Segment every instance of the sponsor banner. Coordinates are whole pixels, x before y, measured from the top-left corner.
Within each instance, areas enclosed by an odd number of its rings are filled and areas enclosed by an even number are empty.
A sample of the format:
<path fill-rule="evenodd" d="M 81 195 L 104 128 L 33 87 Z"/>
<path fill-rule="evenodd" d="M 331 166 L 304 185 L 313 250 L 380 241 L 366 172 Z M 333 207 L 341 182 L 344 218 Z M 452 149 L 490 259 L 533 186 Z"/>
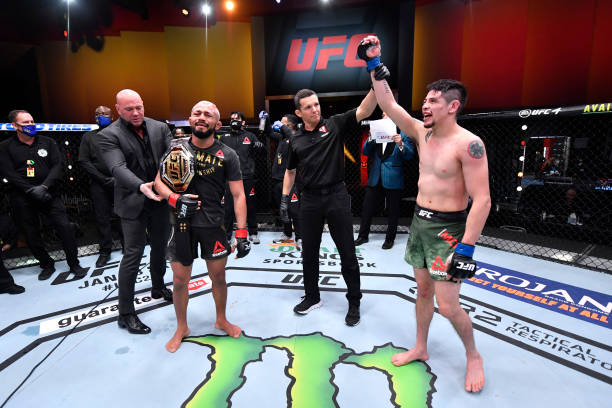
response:
<path fill-rule="evenodd" d="M 612 295 L 593 291 L 547 279 L 492 265 L 482 262 L 478 262 L 479 267 L 474 277 L 464 282 L 476 286 L 547 309 L 608 328 L 612 328 L 610 322 L 612 318 Z"/>
<path fill-rule="evenodd" d="M 365 7 L 302 13 L 293 15 L 271 16 L 265 18 L 266 95 L 270 96 L 277 95 L 293 95 L 301 88 L 309 88 L 319 93 L 344 92 L 363 92 L 369 89 L 371 81 L 364 62 L 356 56 L 358 44 L 366 35 L 375 34 L 381 39 L 383 49 L 382 60 L 391 72 L 391 80 L 397 77 L 397 67 L 398 5 L 394 5 L 387 7 Z"/>
<path fill-rule="evenodd" d="M 302 266 L 302 254 L 296 247 L 296 243 L 281 243 L 277 244 L 268 244 L 270 247 L 271 257 L 263 259 L 262 263 L 268 266 L 281 267 L 285 265 L 298 265 Z M 341 267 L 341 260 L 339 252 L 337 248 L 329 248 L 321 246 L 319 252 L 319 265 L 323 267 Z M 366 259 L 363 253 L 363 249 L 355 247 L 356 257 L 360 268 L 376 268 L 376 263 Z M 297 280 L 289 283 L 298 283 L 301 281 Z"/>
<path fill-rule="evenodd" d="M 605 103 L 601 103 L 563 107 L 545 108 L 527 108 L 519 110 L 511 111 L 487 112 L 462 115 L 459 120 L 469 119 L 492 118 L 498 119 L 501 118 L 519 118 L 523 119 L 534 118 L 553 118 L 559 116 L 573 116 L 612 113 L 612 101 Z"/>
<path fill-rule="evenodd" d="M 80 323 L 87 324 L 94 322 L 98 320 L 118 316 L 118 300 L 103 303 L 93 308 L 89 307 L 46 320 L 40 323 L 39 333 L 42 335 L 60 330 L 70 329 Z M 138 295 L 134 297 L 134 306 L 136 310 L 140 309 L 147 306 L 164 302 L 164 298 L 154 299 L 147 292 L 147 295 Z M 202 278 L 191 281 L 188 286 L 189 291 L 195 291 L 206 288 L 211 287 L 211 279 L 207 276 Z"/>
<path fill-rule="evenodd" d="M 45 131 L 72 132 L 70 131 L 79 132 L 83 132 L 97 129 L 100 127 L 96 124 L 64 124 L 42 123 L 38 123 L 36 126 L 37 131 Z M 13 131 L 15 130 L 10 123 L 0 123 L 0 131 Z"/>

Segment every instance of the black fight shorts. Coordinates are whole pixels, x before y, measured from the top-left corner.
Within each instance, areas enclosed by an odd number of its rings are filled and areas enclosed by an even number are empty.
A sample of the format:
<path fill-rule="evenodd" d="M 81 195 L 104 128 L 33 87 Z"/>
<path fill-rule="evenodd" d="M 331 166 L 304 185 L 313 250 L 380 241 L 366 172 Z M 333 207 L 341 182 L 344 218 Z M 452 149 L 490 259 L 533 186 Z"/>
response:
<path fill-rule="evenodd" d="M 172 234 L 168 243 L 166 254 L 166 259 L 170 262 L 180 262 L 186 266 L 191 265 L 194 259 L 198 257 L 198 245 L 201 249 L 201 258 L 208 260 L 213 260 L 225 258 L 229 256 L 231 249 L 226 237 L 225 230 L 221 227 L 189 227 L 189 234 L 191 261 L 186 263 L 184 259 L 182 260 L 177 257 L 177 244 L 176 223 L 172 229 Z"/>

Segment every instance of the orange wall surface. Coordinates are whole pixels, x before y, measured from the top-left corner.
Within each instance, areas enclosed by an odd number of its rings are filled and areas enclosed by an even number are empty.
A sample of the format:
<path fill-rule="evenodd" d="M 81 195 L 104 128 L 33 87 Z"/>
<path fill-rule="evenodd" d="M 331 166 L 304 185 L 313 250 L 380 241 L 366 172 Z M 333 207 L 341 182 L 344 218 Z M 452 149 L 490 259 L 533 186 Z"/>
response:
<path fill-rule="evenodd" d="M 55 122 L 92 123 L 94 109 L 99 105 L 106 105 L 114 109 L 116 93 L 121 89 L 129 88 L 139 92 L 144 102 L 146 116 L 159 119 L 180 120 L 188 118 L 192 105 L 201 100 L 210 100 L 218 106 L 222 117 L 229 117 L 231 110 L 241 110 L 248 118 L 253 116 L 253 97 L 250 23 L 219 22 L 205 33 L 204 28 L 166 26 L 163 32 L 145 32 L 121 31 L 119 36 L 106 36 L 104 49 L 99 53 L 84 45 L 74 54 L 64 42 L 43 42 L 37 50 L 44 114 Z"/>
<path fill-rule="evenodd" d="M 609 102 L 612 95 L 612 81 L 609 72 L 612 65 L 612 23 L 612 0 L 476 0 L 464 2 L 454 0 L 424 1 L 416 2 L 415 17 L 414 61 L 412 100 L 412 110 L 420 110 L 427 83 L 440 78 L 452 78 L 461 80 L 467 85 L 469 93 L 467 109 L 480 110 L 526 106 L 554 106 Z"/>

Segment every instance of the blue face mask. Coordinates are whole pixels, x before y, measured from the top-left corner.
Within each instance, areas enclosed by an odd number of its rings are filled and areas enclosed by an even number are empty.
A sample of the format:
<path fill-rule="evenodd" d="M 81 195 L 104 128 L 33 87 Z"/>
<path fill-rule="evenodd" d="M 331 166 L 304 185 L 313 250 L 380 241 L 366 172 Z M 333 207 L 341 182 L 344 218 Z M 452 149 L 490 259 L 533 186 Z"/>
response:
<path fill-rule="evenodd" d="M 22 132 L 30 136 L 35 136 L 37 132 L 36 125 L 24 125 L 26 126 L 22 126 Z"/>
<path fill-rule="evenodd" d="M 96 120 L 99 126 L 101 127 L 105 127 L 111 124 L 111 118 L 107 116 L 102 115 L 98 115 L 97 117 L 96 115 Z"/>

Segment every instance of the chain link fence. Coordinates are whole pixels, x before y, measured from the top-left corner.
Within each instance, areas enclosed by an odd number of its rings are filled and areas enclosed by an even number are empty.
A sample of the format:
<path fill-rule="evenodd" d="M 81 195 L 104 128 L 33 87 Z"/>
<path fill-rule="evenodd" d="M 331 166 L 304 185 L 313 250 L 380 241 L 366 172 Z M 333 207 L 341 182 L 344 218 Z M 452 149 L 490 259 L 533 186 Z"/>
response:
<path fill-rule="evenodd" d="M 609 104 L 576 107 L 465 115 L 460 118 L 460 124 L 482 138 L 486 146 L 489 163 L 492 209 L 479 244 L 511 252 L 604 271 L 612 272 L 612 250 L 607 240 L 612 227 L 612 110 Z M 46 132 L 39 133 L 55 138 L 64 157 L 64 177 L 60 188 L 68 215 L 74 227 L 80 256 L 99 253 L 99 237 L 89 190 L 89 176 L 77 163 L 79 146 L 83 132 Z M 265 151 L 256 156 L 256 194 L 259 231 L 282 231 L 278 216 L 278 205 L 273 199 L 270 169 L 278 145 L 273 139 L 264 136 Z M 359 226 L 367 175 L 367 159 L 361 155 L 362 144 L 368 132 L 367 124 L 358 133 L 346 135 L 345 164 L 345 181 L 352 199 L 351 206 L 356 233 Z M 404 165 L 405 188 L 402 192 L 398 233 L 408 233 L 417 193 L 418 156 L 415 152 L 415 157 Z M 13 268 L 37 263 L 21 239 L 18 246 L 5 254 L 5 266 Z M 52 257 L 57 260 L 64 259 L 60 241 L 45 219 L 41 219 L 43 238 Z M 383 201 L 372 221 L 371 232 L 386 232 L 387 211 Z M 7 184 L 3 182 L 0 186 L 0 212 L 10 215 Z M 119 229 L 114 227 L 114 249 L 120 248 Z M 0 141 L 11 136 L 11 132 L 0 132 Z M 257 128 L 248 126 L 247 130 L 257 134 Z M 228 128 L 222 127 L 219 133 L 228 132 Z"/>

